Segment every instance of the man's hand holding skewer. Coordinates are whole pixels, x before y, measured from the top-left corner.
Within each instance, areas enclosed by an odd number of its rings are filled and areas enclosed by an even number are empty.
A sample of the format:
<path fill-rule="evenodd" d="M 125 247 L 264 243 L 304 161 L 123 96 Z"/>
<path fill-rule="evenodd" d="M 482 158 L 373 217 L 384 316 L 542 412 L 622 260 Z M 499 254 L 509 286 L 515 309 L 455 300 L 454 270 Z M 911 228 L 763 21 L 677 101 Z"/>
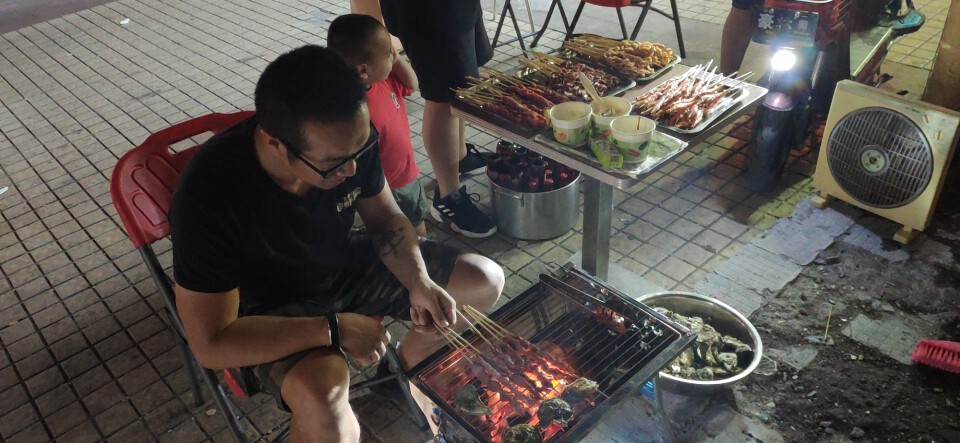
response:
<path fill-rule="evenodd" d="M 442 288 L 432 281 L 428 281 L 416 288 L 409 291 L 410 302 L 411 306 L 410 311 L 411 318 L 414 324 L 413 329 L 423 333 L 438 334 L 437 328 L 452 328 L 457 322 L 456 301 Z"/>

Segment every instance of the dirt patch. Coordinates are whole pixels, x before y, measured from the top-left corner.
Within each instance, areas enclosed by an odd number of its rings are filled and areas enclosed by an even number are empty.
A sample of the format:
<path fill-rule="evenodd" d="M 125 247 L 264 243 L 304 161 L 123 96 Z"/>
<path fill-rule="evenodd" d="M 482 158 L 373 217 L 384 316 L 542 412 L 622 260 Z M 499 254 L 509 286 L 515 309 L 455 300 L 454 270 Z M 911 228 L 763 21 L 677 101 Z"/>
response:
<path fill-rule="evenodd" d="M 948 234 L 938 237 L 937 233 L 960 233 L 960 221 L 955 215 L 945 215 L 946 222 L 935 223 L 928 231 L 933 242 L 924 247 L 916 246 L 909 260 L 899 263 L 892 263 L 864 250 L 837 242 L 820 255 L 819 264 L 807 266 L 796 280 L 777 293 L 767 295 L 765 304 L 750 319 L 763 337 L 765 349 L 815 349 L 816 357 L 800 371 L 780 361 L 776 373 L 767 376 L 755 374 L 734 390 L 734 402 L 741 413 L 762 420 L 767 426 L 779 431 L 788 442 L 838 441 L 854 440 L 888 442 L 960 442 L 960 376 L 918 365 L 903 364 L 874 349 L 842 335 L 841 329 L 860 314 L 874 319 L 894 316 L 919 318 L 931 325 L 932 338 L 960 341 L 960 268 L 953 257 L 960 257 L 960 239 Z M 811 344 L 806 337 L 824 334 L 828 315 L 832 318 L 829 333 L 833 345 Z"/>

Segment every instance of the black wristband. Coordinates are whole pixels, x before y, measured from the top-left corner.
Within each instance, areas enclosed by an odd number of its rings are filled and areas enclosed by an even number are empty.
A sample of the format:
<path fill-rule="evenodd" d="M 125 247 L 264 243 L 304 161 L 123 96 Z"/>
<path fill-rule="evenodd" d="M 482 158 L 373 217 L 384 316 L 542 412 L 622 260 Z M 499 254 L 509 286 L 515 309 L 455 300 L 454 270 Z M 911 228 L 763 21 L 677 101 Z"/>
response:
<path fill-rule="evenodd" d="M 340 349 L 340 335 L 338 318 L 336 313 L 329 313 L 325 315 L 328 321 L 328 325 L 330 341 L 330 346 L 336 349 Z"/>

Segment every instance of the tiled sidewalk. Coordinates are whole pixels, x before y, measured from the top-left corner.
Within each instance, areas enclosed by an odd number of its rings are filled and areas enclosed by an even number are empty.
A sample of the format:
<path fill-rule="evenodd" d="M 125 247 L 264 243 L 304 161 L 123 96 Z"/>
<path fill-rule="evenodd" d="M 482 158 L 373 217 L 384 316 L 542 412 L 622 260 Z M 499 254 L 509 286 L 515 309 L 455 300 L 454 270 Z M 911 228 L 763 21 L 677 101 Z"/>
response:
<path fill-rule="evenodd" d="M 194 408 L 182 363 L 166 321 L 160 296 L 124 233 L 108 193 L 108 178 L 117 158 L 154 131 L 181 120 L 209 113 L 252 108 L 252 89 L 261 69 L 281 52 L 305 43 L 321 43 L 329 19 L 348 10 L 347 2 L 162 1 L 140 2 L 123 0 L 0 36 L 0 188 L 10 188 L 0 196 L 0 410 L 0 440 L 15 442 L 50 441 L 230 441 L 221 416 L 210 405 Z M 616 191 L 611 260 L 664 288 L 688 290 L 808 194 L 812 165 L 807 157 L 798 158 L 775 197 L 753 195 L 739 178 L 744 168 L 743 142 L 749 130 L 735 126 L 681 156 L 627 192 Z M 427 227 L 434 238 L 495 258 L 508 272 L 504 301 L 530 286 L 545 263 L 562 261 L 580 249 L 582 226 L 555 240 L 523 243 L 500 235 L 482 241 L 457 237 L 436 223 Z M 357 402 L 366 441 L 418 442 L 425 438 L 397 407 L 367 398 Z M 244 424 L 252 440 L 267 436 L 288 418 L 263 396 L 237 401 L 247 414 Z M 489 66 L 503 71 L 514 65 L 519 49 L 504 47 Z M 417 96 L 409 104 L 416 146 L 423 144 L 419 135 L 422 102 Z M 470 140 L 491 150 L 497 137 L 471 129 Z M 488 207 L 489 195 L 485 178 L 468 183 Z M 684 4 L 685 18 L 707 13 L 707 3 Z M 433 175 L 422 148 L 416 156 L 427 181 Z M 171 264 L 169 243 L 159 244 L 161 263 Z M 542 45 L 555 46 L 560 33 L 550 32 Z M 392 324 L 394 336 L 402 335 L 403 324 Z"/>

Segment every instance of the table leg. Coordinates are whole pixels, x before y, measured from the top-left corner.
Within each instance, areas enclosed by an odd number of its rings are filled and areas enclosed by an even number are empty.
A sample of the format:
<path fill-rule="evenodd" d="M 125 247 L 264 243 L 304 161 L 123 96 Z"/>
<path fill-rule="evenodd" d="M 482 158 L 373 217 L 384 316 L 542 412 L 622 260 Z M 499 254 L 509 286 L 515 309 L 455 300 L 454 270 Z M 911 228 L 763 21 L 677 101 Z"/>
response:
<path fill-rule="evenodd" d="M 654 397 L 655 397 L 654 403 L 656 411 L 662 423 L 662 427 L 664 434 L 665 442 L 672 443 L 676 442 L 676 435 L 674 434 L 669 415 L 667 415 L 663 406 L 662 393 L 662 387 L 661 389 L 658 382 L 659 373 L 653 380 Z"/>
<path fill-rule="evenodd" d="M 613 187 L 590 177 L 584 176 L 584 213 L 582 255 L 582 267 L 587 271 L 605 281 L 608 275 L 611 226 Z"/>

